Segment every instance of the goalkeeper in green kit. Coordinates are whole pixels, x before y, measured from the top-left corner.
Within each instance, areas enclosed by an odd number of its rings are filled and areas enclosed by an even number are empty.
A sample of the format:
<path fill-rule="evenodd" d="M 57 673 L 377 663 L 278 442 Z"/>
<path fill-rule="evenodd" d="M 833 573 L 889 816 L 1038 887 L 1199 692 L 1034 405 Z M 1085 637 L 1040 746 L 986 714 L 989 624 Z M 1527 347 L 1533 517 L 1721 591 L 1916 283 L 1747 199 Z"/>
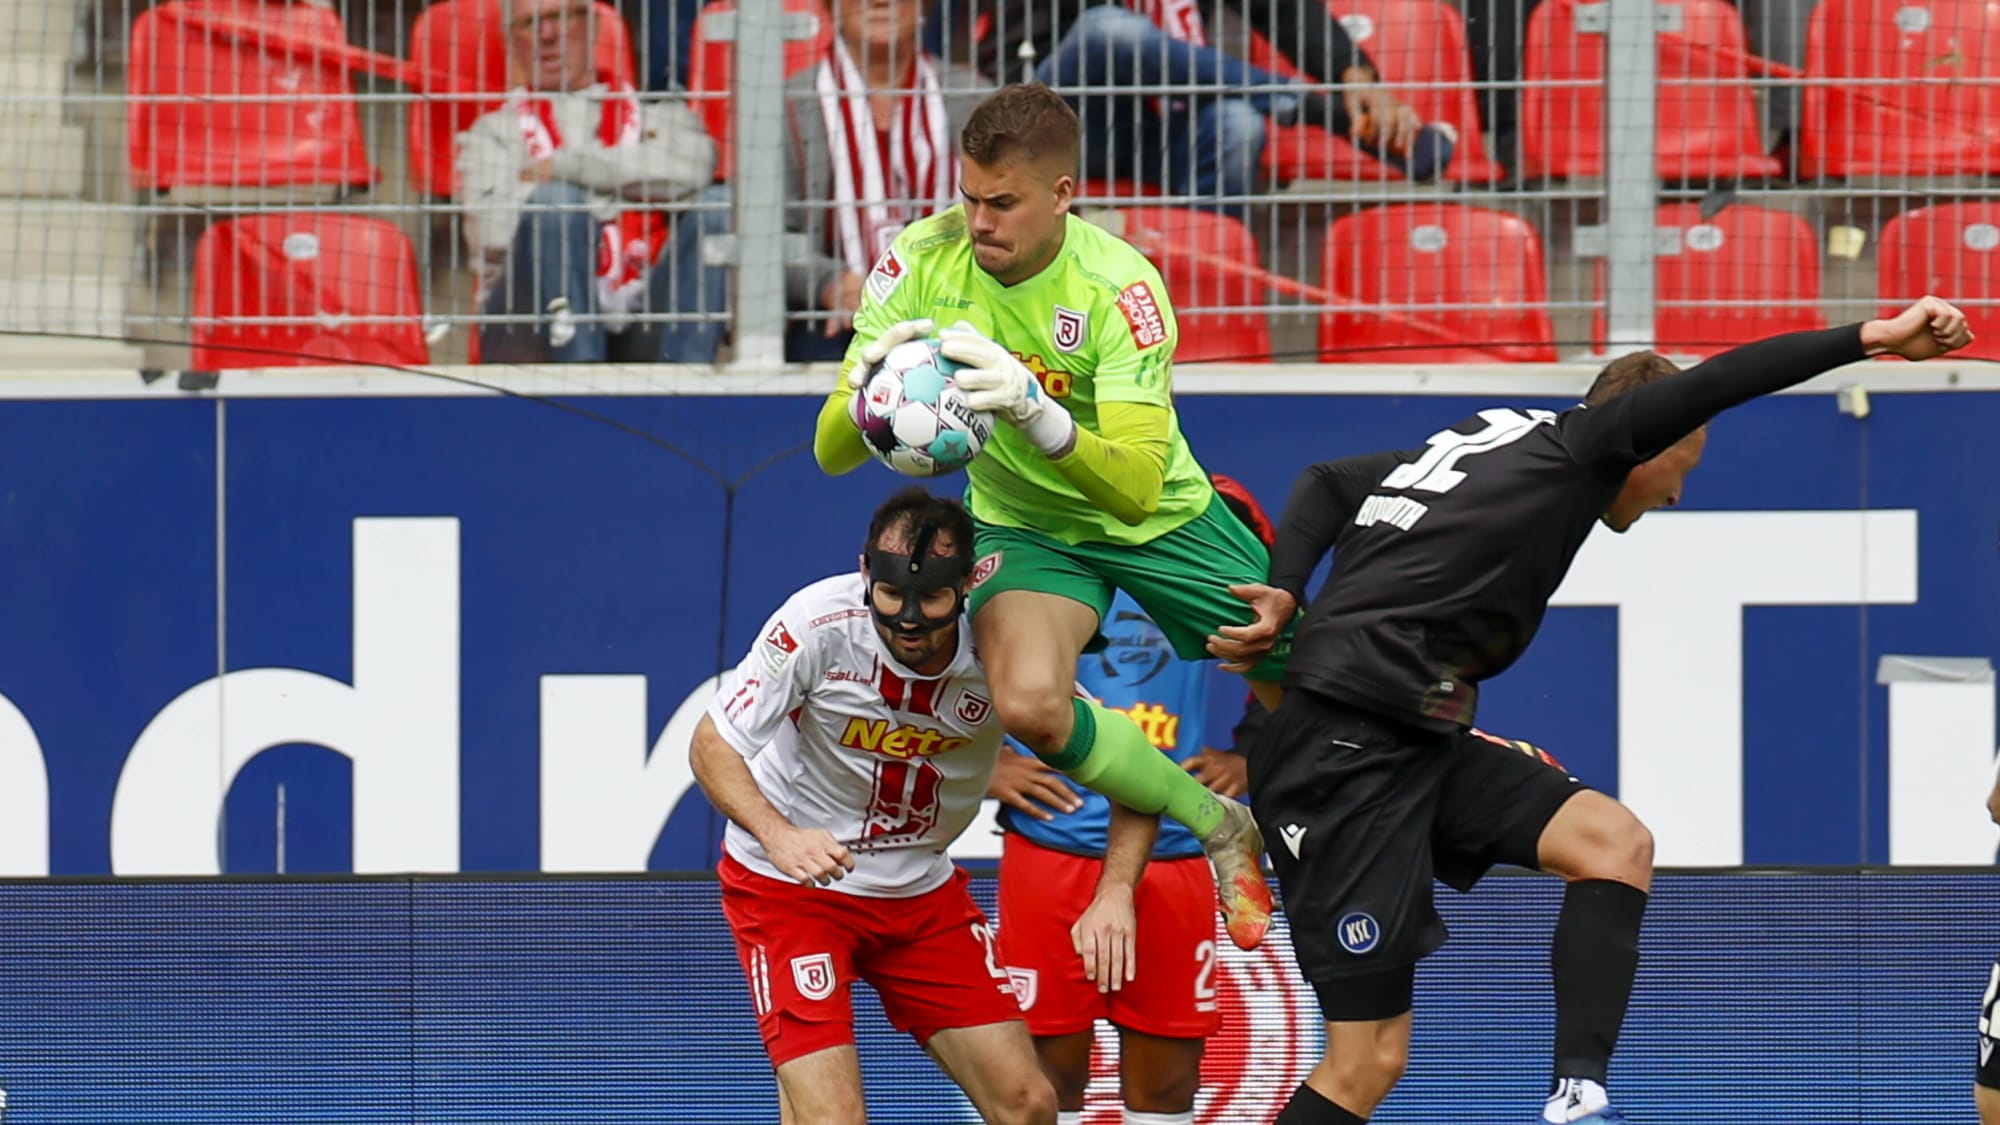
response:
<path fill-rule="evenodd" d="M 1241 588 L 1264 581 L 1268 558 L 1261 541 L 1220 502 L 1180 431 L 1170 392 L 1177 328 L 1160 276 L 1132 246 L 1070 213 L 1081 147 L 1079 121 L 1062 99 L 1041 85 L 1015 85 L 994 92 L 970 117 L 962 133 L 961 203 L 904 228 L 869 274 L 840 383 L 819 413 L 814 455 L 827 473 L 847 473 L 869 459 L 850 409 L 862 378 L 897 344 L 939 333 L 943 355 L 967 366 L 954 377 L 974 408 L 996 412 L 1004 422 L 969 467 L 968 505 L 976 520 L 977 553 L 968 606 L 998 715 L 1010 733 L 1054 768 L 1133 810 L 1171 815 L 1201 839 L 1213 866 L 1228 933 L 1244 949 L 1260 943 L 1273 901 L 1260 869 L 1262 840 L 1246 806 L 1217 797 L 1154 747 L 1131 719 L 1076 696 L 1073 674 L 1080 654 L 1104 643 L 1097 628 L 1118 587 L 1128 592 L 1160 626 L 1183 659 L 1208 659 L 1207 643 L 1216 636 L 1269 644 L 1271 650 L 1247 674 L 1266 706 L 1273 706 L 1290 640 L 1290 613 Z"/>

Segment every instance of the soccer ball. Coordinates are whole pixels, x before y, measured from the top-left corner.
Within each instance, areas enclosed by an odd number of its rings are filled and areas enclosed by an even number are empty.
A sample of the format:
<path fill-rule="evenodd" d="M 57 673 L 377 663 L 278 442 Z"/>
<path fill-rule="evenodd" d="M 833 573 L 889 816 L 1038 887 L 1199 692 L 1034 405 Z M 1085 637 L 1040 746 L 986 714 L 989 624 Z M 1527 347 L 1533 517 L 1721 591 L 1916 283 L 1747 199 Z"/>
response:
<path fill-rule="evenodd" d="M 977 456 L 993 432 L 994 415 L 969 408 L 951 376 L 963 366 L 941 355 L 935 340 L 913 340 L 893 348 L 867 376 L 857 397 L 856 420 L 868 450 L 891 469 L 908 476 L 927 477 L 949 474 L 966 466 Z"/>

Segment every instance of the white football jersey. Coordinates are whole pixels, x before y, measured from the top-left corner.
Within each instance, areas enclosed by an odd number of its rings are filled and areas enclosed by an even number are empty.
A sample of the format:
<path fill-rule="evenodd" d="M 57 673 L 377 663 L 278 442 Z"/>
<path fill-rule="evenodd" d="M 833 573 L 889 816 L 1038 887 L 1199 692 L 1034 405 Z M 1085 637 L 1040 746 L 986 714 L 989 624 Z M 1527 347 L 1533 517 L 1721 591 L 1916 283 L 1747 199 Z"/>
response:
<path fill-rule="evenodd" d="M 725 675 L 707 712 L 723 739 L 745 756 L 761 793 L 796 827 L 825 829 L 854 852 L 855 869 L 831 885 L 832 890 L 868 896 L 907 898 L 944 885 L 954 870 L 945 850 L 978 813 L 1003 737 L 968 627 L 961 623 L 958 653 L 944 672 L 934 677 L 917 676 L 887 653 L 866 605 L 866 579 L 854 573 L 821 580 L 797 592 L 768 620 L 752 650 L 732 673 Z M 763 875 L 784 879 L 753 836 L 732 821 L 726 829 L 725 848 L 739 862 Z"/>

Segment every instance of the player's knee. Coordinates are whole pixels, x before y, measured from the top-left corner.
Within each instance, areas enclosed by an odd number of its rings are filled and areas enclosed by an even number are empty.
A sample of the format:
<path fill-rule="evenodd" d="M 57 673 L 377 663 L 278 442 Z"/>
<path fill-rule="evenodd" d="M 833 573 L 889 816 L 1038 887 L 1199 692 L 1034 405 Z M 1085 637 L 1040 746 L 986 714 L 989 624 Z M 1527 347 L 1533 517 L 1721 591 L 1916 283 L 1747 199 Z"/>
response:
<path fill-rule="evenodd" d="M 1053 1125 L 1057 1118 L 1058 1106 L 1055 1090 L 1046 1077 L 1037 1071 L 1014 1081 L 998 1095 L 990 1109 L 990 1120 L 996 1125 Z"/>
<path fill-rule="evenodd" d="M 1569 880 L 1598 879 L 1616 880 L 1644 888 L 1649 885 L 1654 855 L 1654 839 L 1649 829 L 1625 806 L 1601 794 L 1585 793 L 1572 800 L 1544 832 L 1541 848 L 1543 869 Z"/>
<path fill-rule="evenodd" d="M 1627 807 L 1608 801 L 1608 809 L 1605 815 L 1595 818 L 1592 851 L 1600 857 L 1605 869 L 1600 876 L 1633 882 L 1649 878 L 1652 869 L 1654 854 L 1654 840 L 1651 832 Z"/>
<path fill-rule="evenodd" d="M 991 682 L 995 710 L 1007 732 L 1038 753 L 1048 754 L 1060 751 L 1067 742 L 1075 720 L 1071 695 L 1062 683 L 1044 677 L 1018 676 Z"/>
<path fill-rule="evenodd" d="M 1627 832 L 1626 846 L 1635 873 L 1650 874 L 1654 864 L 1655 842 L 1652 833 L 1637 817 L 1628 811 L 1629 828 Z"/>

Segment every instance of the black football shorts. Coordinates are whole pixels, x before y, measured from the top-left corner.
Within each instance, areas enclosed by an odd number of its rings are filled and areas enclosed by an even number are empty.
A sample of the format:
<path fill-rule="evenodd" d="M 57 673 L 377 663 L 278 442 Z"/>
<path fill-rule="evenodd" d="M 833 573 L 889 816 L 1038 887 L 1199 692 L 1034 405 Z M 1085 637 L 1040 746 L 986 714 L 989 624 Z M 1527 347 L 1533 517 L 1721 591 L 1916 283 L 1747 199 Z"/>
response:
<path fill-rule="evenodd" d="M 1250 799 L 1276 873 L 1299 964 L 1314 985 L 1406 968 L 1444 944 L 1447 931 L 1433 903 L 1433 878 L 1467 891 L 1496 863 L 1535 868 L 1539 835 L 1562 804 L 1585 787 L 1532 747 L 1470 731 L 1432 732 L 1296 689 L 1288 691 L 1249 754 Z"/>

